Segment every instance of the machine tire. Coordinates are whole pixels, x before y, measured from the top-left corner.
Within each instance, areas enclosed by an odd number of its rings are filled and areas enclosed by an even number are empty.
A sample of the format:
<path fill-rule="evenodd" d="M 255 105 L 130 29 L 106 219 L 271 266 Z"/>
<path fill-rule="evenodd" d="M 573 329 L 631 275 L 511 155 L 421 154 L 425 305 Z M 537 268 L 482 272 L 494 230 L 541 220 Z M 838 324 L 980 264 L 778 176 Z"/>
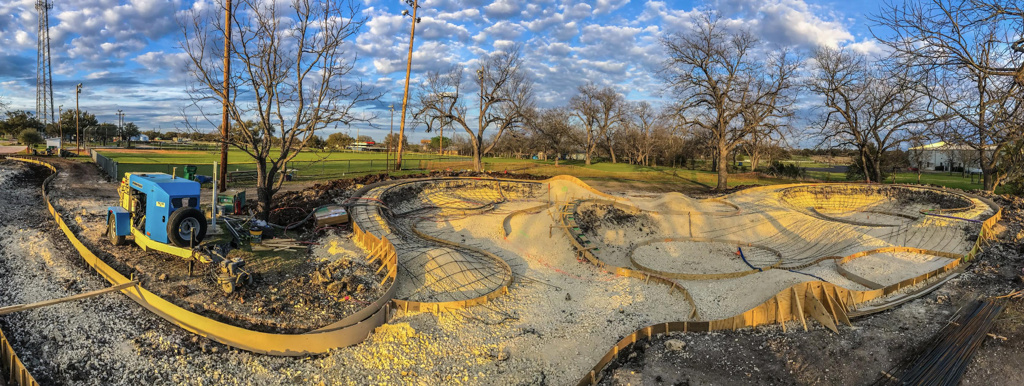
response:
<path fill-rule="evenodd" d="M 191 245 L 197 246 L 203 239 L 207 231 L 207 223 L 204 215 L 196 208 L 187 207 L 185 208 L 179 208 L 170 215 L 167 227 L 167 233 L 169 241 L 174 245 L 180 247 L 187 248 Z M 188 238 L 182 236 L 181 231 L 187 228 L 193 228 L 198 226 L 194 243 L 190 243 Z"/>
<path fill-rule="evenodd" d="M 114 246 L 120 246 L 125 244 L 125 236 L 121 236 L 117 235 L 115 221 L 116 223 L 115 217 L 111 215 L 112 216 L 108 216 L 108 223 L 107 234 L 110 241 Z"/>

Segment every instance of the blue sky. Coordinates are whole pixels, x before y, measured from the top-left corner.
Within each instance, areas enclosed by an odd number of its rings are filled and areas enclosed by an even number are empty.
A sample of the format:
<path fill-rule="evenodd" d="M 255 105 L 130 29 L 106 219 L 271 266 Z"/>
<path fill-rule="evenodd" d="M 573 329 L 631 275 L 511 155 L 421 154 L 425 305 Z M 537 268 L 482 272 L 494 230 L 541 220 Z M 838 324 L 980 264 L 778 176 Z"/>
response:
<path fill-rule="evenodd" d="M 564 105 L 578 86 L 589 81 L 614 87 L 631 100 L 658 100 L 662 86 L 655 73 L 664 57 L 659 38 L 689 28 L 691 16 L 705 8 L 715 9 L 734 22 L 749 27 L 764 40 L 777 45 L 811 49 L 818 46 L 848 46 L 861 52 L 878 53 L 881 49 L 871 36 L 869 15 L 878 12 L 881 1 L 736 0 L 708 1 L 651 1 L 629 0 L 572 1 L 532 1 L 422 0 L 413 63 L 413 83 L 427 71 L 444 69 L 453 64 L 472 65 L 480 55 L 518 42 L 524 45 L 525 58 L 536 84 L 539 106 Z M 117 109 L 125 110 L 126 120 L 136 122 L 143 130 L 184 128 L 181 109 L 189 104 L 183 86 L 189 80 L 184 65 L 186 57 L 177 46 L 180 34 L 176 14 L 214 0 L 80 0 L 57 2 L 49 15 L 55 104 L 74 109 L 74 84 L 84 83 L 80 108 L 96 114 L 101 121 L 116 122 Z M 384 93 L 379 109 L 378 129 L 360 128 L 360 134 L 369 134 L 380 140 L 388 128 L 387 104 L 400 106 L 410 20 L 399 13 L 408 7 L 400 0 L 364 1 L 359 4 L 366 24 L 355 40 L 359 59 L 355 67 L 360 77 Z M 35 109 L 36 0 L 0 0 L 0 96 L 15 109 Z M 409 136 L 414 140 L 427 137 L 420 128 Z"/>

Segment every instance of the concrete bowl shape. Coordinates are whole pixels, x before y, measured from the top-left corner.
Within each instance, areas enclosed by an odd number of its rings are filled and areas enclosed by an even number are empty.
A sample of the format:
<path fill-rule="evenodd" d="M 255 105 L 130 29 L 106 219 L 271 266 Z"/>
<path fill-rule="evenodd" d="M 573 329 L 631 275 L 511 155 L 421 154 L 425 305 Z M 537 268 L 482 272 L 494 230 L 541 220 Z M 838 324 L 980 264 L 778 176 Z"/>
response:
<path fill-rule="evenodd" d="M 827 220 L 857 225 L 886 227 L 900 226 L 919 219 L 929 213 L 953 213 L 972 209 L 975 203 L 967 197 L 950 191 L 920 187 L 881 185 L 836 184 L 832 185 L 804 185 L 783 189 L 780 193 L 780 200 L 801 212 Z"/>
<path fill-rule="evenodd" d="M 642 270 L 673 278 L 697 280 L 706 279 L 710 280 L 741 276 L 777 265 L 782 258 L 778 252 L 765 247 L 744 244 L 736 242 L 721 240 L 680 238 L 676 239 L 657 240 L 639 245 L 630 252 L 632 264 Z"/>

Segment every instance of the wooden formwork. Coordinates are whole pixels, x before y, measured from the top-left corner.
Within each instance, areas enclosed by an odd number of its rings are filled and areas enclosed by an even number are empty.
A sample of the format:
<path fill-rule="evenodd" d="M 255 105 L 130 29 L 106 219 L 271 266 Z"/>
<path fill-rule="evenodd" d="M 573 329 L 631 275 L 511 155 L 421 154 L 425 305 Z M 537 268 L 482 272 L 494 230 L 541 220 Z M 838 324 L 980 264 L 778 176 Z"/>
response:
<path fill-rule="evenodd" d="M 994 237 L 992 228 L 1001 218 L 1003 209 L 997 208 L 995 214 L 983 222 L 978 238 L 971 250 L 963 256 L 943 252 L 901 247 L 884 248 L 862 252 L 839 258 L 842 263 L 873 253 L 896 251 L 925 253 L 952 259 L 950 263 L 938 269 L 880 288 L 874 288 L 864 291 L 847 289 L 827 282 L 813 281 L 799 283 L 779 292 L 763 303 L 742 313 L 728 318 L 710 321 L 695 321 L 660 323 L 642 328 L 623 338 L 612 347 L 580 381 L 579 385 L 593 385 L 600 381 L 600 372 L 624 350 L 637 341 L 675 332 L 701 332 L 719 330 L 730 330 L 761 325 L 779 323 L 785 332 L 788 322 L 796 322 L 806 330 L 808 317 L 837 333 L 839 324 L 851 325 L 849 315 L 858 305 L 887 296 L 937 277 L 941 277 L 958 267 L 961 263 L 971 261 L 987 241 Z M 996 207 L 994 203 L 986 202 L 991 206 Z"/>
<path fill-rule="evenodd" d="M 397 271 L 397 263 L 393 255 L 377 252 L 371 258 L 380 260 L 384 275 L 384 282 L 391 282 L 384 295 L 357 312 L 327 326 L 301 334 L 281 334 L 253 331 L 208 318 L 185 309 L 147 290 L 141 285 L 125 288 L 119 291 L 155 314 L 186 330 L 230 346 L 249 351 L 278 356 L 302 356 L 323 354 L 332 349 L 352 345 L 363 341 L 379 326 L 386 322 L 391 313 L 392 305 L 391 301 L 397 288 L 394 278 Z M 56 168 L 51 164 L 33 159 L 11 158 L 21 161 L 42 165 L 55 172 L 43 182 L 43 197 L 50 213 L 59 227 L 87 264 L 114 286 L 122 285 L 131 281 L 105 262 L 85 246 L 68 226 L 61 215 L 52 204 L 46 187 L 56 175 Z M 362 243 L 372 242 L 372 235 L 363 234 Z"/>

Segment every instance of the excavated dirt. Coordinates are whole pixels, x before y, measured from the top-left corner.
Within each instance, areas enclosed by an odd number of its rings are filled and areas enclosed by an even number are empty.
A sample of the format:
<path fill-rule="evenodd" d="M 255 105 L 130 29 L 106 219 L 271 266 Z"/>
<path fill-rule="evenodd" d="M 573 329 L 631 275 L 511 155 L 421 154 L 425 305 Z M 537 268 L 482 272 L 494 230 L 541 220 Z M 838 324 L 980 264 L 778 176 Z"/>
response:
<path fill-rule="evenodd" d="M 361 309 L 384 294 L 375 266 L 368 265 L 363 257 L 330 262 L 312 257 L 321 249 L 333 246 L 315 243 L 322 238 L 331 238 L 335 241 L 334 250 L 359 250 L 346 236 L 340 245 L 334 230 L 307 235 L 312 244 L 309 248 L 291 251 L 248 252 L 241 250 L 230 251 L 229 258 L 241 257 L 248 262 L 245 269 L 253 274 L 253 284 L 242 286 L 232 294 L 224 294 L 215 280 L 219 269 L 211 264 L 196 263 L 192 276 L 188 276 L 188 263 L 182 258 L 154 251 L 147 252 L 130 242 L 124 246 L 111 246 L 105 235 L 105 208 L 117 202 L 116 184 L 103 182 L 95 167 L 89 164 L 70 163 L 61 166 L 70 167 L 70 171 L 62 171 L 51 185 L 54 204 L 62 213 L 75 213 L 69 224 L 87 246 L 102 259 L 126 276 L 136 275 L 147 289 L 191 311 L 223 322 L 258 331 L 281 333 L 300 333 L 325 326 Z M 87 197 L 79 192 L 90 192 Z"/>
<path fill-rule="evenodd" d="M 440 314 L 399 312 L 364 343 L 312 358 L 281 358 L 253 354 L 217 345 L 163 321 L 128 299 L 117 294 L 0 317 L 0 324 L 37 378 L 51 384 L 574 384 L 620 337 L 649 324 L 686 319 L 690 309 L 665 287 L 630 278 L 608 275 L 576 259 L 556 224 L 557 208 L 512 218 L 512 233 L 505 237 L 501 222 L 510 211 L 536 206 L 537 202 L 507 202 L 478 213 L 439 218 L 421 224 L 419 229 L 436 237 L 470 244 L 497 254 L 511 266 L 516 277 L 508 293 L 483 306 Z M 809 333 L 770 326 L 731 332 L 681 334 L 638 345 L 605 371 L 604 384 L 864 384 L 918 350 L 943 326 L 965 293 L 1000 295 L 1021 287 L 1022 250 L 1019 243 L 1008 241 L 1021 232 L 1021 202 L 1009 200 L 1002 241 L 987 247 L 968 271 L 931 295 L 883 313 L 857 319 L 837 335 L 811 322 Z M 589 237 L 601 244 L 600 257 L 628 267 L 624 254 L 635 243 L 664 234 L 740 239 L 773 245 L 789 260 L 875 247 L 899 240 L 915 245 L 935 245 L 954 250 L 962 243 L 960 224 L 943 225 L 936 219 L 894 231 L 838 225 L 823 228 L 816 218 L 769 209 L 749 211 L 750 203 L 737 196 L 741 210 L 737 215 L 693 216 L 691 230 L 688 216 L 629 212 L 613 207 L 580 207 L 577 217 Z M 16 225 L 0 229 L 0 304 L 31 302 L 101 288 L 107 284 L 83 264 L 48 218 L 38 195 L 39 172 L 26 185 L 6 171 L 29 167 L 16 163 L 0 163 L 0 181 L 15 181 L 17 199 L 0 202 L 0 221 Z M 1024 365 L 1024 311 L 1019 300 L 1011 304 L 992 332 L 1008 339 L 986 341 L 969 368 L 964 384 L 1021 384 Z M 730 316 L 761 301 L 752 295 L 811 278 L 783 270 L 773 270 L 730 281 L 684 282 L 696 299 L 704 319 Z M 362 252 L 342 232 L 318 237 L 319 245 L 307 252 L 317 264 L 289 270 L 293 285 L 331 278 L 336 289 L 358 287 L 362 282 L 338 283 L 339 272 L 359 272 Z M 64 182 L 66 213 L 89 225 L 96 208 L 104 209 L 112 193 L 98 189 L 85 170 L 74 169 L 75 181 Z M 346 198 L 347 190 L 339 188 L 297 199 L 304 209 Z M 832 260 L 803 270 L 839 283 Z M 688 212 L 701 205 L 680 197 L 673 211 Z M 90 192 L 91 204 L 78 192 Z"/>
<path fill-rule="evenodd" d="M 713 242 L 678 241 L 672 242 L 655 243 L 638 247 L 633 252 L 633 257 L 639 264 L 655 270 L 666 272 L 692 274 L 717 274 L 747 271 L 751 269 L 742 259 L 737 252 L 737 246 L 731 243 Z M 746 255 L 761 254 L 755 247 L 748 247 L 743 250 Z"/>
<path fill-rule="evenodd" d="M 966 299 L 972 296 L 999 296 L 1024 288 L 1024 247 L 1020 242 L 1024 228 L 1024 198 L 989 196 L 1004 208 L 1003 220 L 997 225 L 1005 228 L 997 241 L 984 248 L 966 272 L 929 295 L 893 309 L 853 320 L 853 328 L 843 328 L 836 334 L 816 324 L 809 323 L 810 332 L 793 331 L 794 324 L 787 333 L 777 326 L 765 326 L 752 329 L 711 333 L 677 333 L 640 343 L 620 354 L 620 359 L 609 365 L 602 374 L 602 385 L 653 384 L 679 385 L 730 384 L 813 384 L 832 385 L 869 384 L 883 377 L 882 373 L 916 357 L 930 342 Z M 1007 339 L 986 339 L 972 358 L 961 385 L 1024 385 L 1024 327 L 1024 300 L 1012 301 L 996 321 L 991 333 Z"/>
<path fill-rule="evenodd" d="M 350 198 L 355 190 L 363 186 L 387 181 L 422 178 L 453 177 L 485 177 L 530 180 L 540 180 L 548 177 L 519 173 L 459 171 L 432 171 L 428 173 L 413 174 L 394 176 L 386 173 L 374 174 L 348 179 L 340 179 L 316 184 L 307 189 L 280 193 L 275 198 L 274 208 L 269 218 L 270 223 L 286 225 L 302 220 L 311 210 L 324 205 L 339 204 Z M 303 208 L 300 210 L 288 209 L 290 208 Z"/>

